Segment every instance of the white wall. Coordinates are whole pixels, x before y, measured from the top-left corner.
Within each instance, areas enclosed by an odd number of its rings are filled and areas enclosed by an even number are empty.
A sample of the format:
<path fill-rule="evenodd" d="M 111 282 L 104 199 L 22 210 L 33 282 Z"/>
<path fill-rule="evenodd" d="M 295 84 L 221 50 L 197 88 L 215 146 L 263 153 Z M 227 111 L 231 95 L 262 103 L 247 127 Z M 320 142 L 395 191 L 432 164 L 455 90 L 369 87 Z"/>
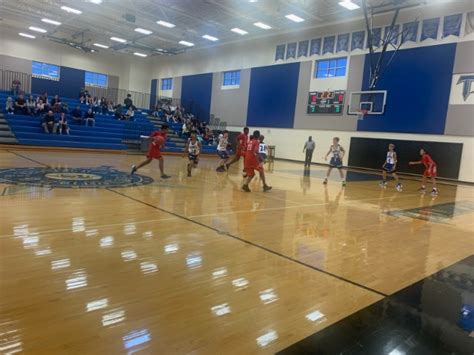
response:
<path fill-rule="evenodd" d="M 456 143 L 463 143 L 463 150 L 459 175 L 459 180 L 470 182 L 474 182 L 474 166 L 472 163 L 474 160 L 474 137 L 469 137 L 410 134 L 402 134 L 375 132 L 355 132 L 316 130 L 281 129 L 257 127 L 250 127 L 251 131 L 258 130 L 265 136 L 265 142 L 269 145 L 276 145 L 276 158 L 304 161 L 303 146 L 310 135 L 316 143 L 316 149 L 313 158 L 313 162 L 318 163 L 326 163 L 323 158 L 329 149 L 333 137 L 340 137 L 340 143 L 346 150 L 346 154 L 344 158 L 344 165 L 347 165 L 350 148 L 350 141 L 351 137 L 359 137 L 383 139 L 429 141 Z M 240 131 L 244 127 L 227 127 L 232 131 Z M 290 137 L 291 143 L 288 142 Z"/>
<path fill-rule="evenodd" d="M 2 30 L 0 33 L 0 54 L 7 55 L 13 57 L 44 62 L 79 69 L 114 75 L 119 77 L 119 88 L 129 90 L 150 93 L 151 69 L 152 68 L 150 58 L 140 58 L 128 55 L 118 54 L 106 50 L 102 50 L 97 53 L 85 53 L 67 46 L 43 39 L 38 36 L 34 40 L 21 37 L 14 33 Z"/>

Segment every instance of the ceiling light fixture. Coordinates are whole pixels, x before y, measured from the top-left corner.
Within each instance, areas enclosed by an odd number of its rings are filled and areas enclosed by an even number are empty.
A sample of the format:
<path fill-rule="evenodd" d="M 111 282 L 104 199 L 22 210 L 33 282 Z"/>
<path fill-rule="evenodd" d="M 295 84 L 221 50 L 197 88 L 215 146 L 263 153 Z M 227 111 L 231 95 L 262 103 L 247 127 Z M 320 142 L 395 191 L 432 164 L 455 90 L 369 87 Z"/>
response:
<path fill-rule="evenodd" d="M 30 30 L 37 32 L 44 33 L 48 32 L 47 31 L 47 30 L 37 27 L 33 26 L 30 26 L 29 29 Z"/>
<path fill-rule="evenodd" d="M 255 26 L 260 28 L 263 29 L 267 30 L 272 28 L 272 27 L 264 23 L 260 22 L 255 22 L 254 25 Z"/>
<path fill-rule="evenodd" d="M 179 41 L 179 44 L 189 47 L 195 46 L 194 45 L 194 43 L 183 40 Z"/>
<path fill-rule="evenodd" d="M 338 3 L 338 4 L 343 7 L 349 10 L 354 10 L 360 8 L 360 6 L 354 3 L 350 0 L 345 0 Z"/>
<path fill-rule="evenodd" d="M 77 14 L 78 15 L 82 14 L 82 11 L 66 6 L 61 6 L 61 9 L 69 13 Z"/>
<path fill-rule="evenodd" d="M 100 4 L 102 4 L 103 0 L 86 0 L 86 2 L 87 2 L 99 5 Z"/>
<path fill-rule="evenodd" d="M 132 53 L 136 56 L 143 57 L 147 57 L 147 54 L 145 54 L 138 52 L 137 52 Z"/>
<path fill-rule="evenodd" d="M 111 40 L 121 43 L 125 43 L 128 42 L 124 39 L 116 37 L 110 37 L 110 41 Z"/>
<path fill-rule="evenodd" d="M 58 26 L 62 24 L 62 23 L 57 21 L 45 18 L 41 19 L 42 22 Z"/>
<path fill-rule="evenodd" d="M 109 46 L 98 43 L 93 43 L 94 46 L 101 48 L 108 49 L 109 47 Z"/>
<path fill-rule="evenodd" d="M 238 34 L 243 35 L 249 34 L 248 33 L 248 32 L 239 28 L 232 28 L 231 31 Z"/>
<path fill-rule="evenodd" d="M 153 33 L 152 31 L 146 29 L 140 28 L 135 28 L 135 30 L 133 31 L 147 35 L 149 35 Z"/>
<path fill-rule="evenodd" d="M 37 38 L 33 35 L 32 35 L 25 33 L 19 32 L 21 33 L 18 33 L 20 36 L 32 39 L 33 39 Z"/>
<path fill-rule="evenodd" d="M 202 36 L 202 38 L 212 41 L 218 41 L 218 37 L 217 39 L 216 37 L 209 35 L 206 34 Z"/>
<path fill-rule="evenodd" d="M 292 21 L 297 23 L 305 21 L 304 20 L 304 19 L 294 14 L 287 14 L 289 15 L 284 16 L 288 19 Z"/>
<path fill-rule="evenodd" d="M 160 25 L 168 28 L 172 28 L 176 27 L 176 25 L 165 21 L 160 20 L 156 22 L 156 23 Z"/>

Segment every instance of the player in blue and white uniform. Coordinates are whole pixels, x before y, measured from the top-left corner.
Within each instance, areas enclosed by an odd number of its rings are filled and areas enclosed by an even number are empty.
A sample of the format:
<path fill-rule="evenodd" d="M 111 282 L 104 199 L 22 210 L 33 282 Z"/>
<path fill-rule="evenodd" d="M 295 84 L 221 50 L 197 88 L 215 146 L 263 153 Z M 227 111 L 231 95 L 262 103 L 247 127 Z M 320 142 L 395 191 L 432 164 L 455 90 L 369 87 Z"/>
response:
<path fill-rule="evenodd" d="M 217 172 L 223 172 L 227 170 L 227 166 L 226 164 L 229 159 L 229 153 L 228 148 L 229 144 L 228 139 L 228 131 L 224 130 L 219 136 L 218 138 L 217 153 L 220 158 L 220 161 L 218 166 L 216 169 Z"/>
<path fill-rule="evenodd" d="M 259 160 L 261 163 L 262 164 L 266 161 L 268 154 L 268 147 L 264 141 L 264 136 L 262 135 L 260 135 L 259 140 L 259 145 L 258 156 Z"/>
<path fill-rule="evenodd" d="M 184 154 L 188 153 L 188 157 L 189 161 L 187 167 L 188 177 L 191 177 L 191 174 L 192 168 L 196 168 L 198 164 L 199 160 L 199 156 L 201 152 L 202 148 L 201 144 L 197 137 L 195 133 L 192 133 L 191 136 L 187 142 L 185 147 Z"/>
<path fill-rule="evenodd" d="M 387 177 L 387 173 L 391 174 L 396 181 L 396 187 L 397 191 L 401 192 L 403 187 L 399 180 L 399 179 L 396 173 L 397 163 L 397 154 L 394 150 L 396 145 L 392 144 L 389 144 L 385 162 L 382 167 L 383 176 L 383 180 L 380 184 L 381 187 L 386 188 L 387 184 L 386 177 Z"/>
<path fill-rule="evenodd" d="M 339 144 L 339 140 L 338 136 L 333 138 L 333 143 L 330 147 L 328 152 L 324 158 L 326 161 L 329 155 L 331 155 L 331 158 L 325 180 L 324 180 L 323 184 L 327 184 L 330 174 L 333 168 L 337 168 L 339 172 L 340 176 L 342 180 L 342 186 L 346 185 L 343 169 L 343 158 L 345 154 L 345 149 Z"/>

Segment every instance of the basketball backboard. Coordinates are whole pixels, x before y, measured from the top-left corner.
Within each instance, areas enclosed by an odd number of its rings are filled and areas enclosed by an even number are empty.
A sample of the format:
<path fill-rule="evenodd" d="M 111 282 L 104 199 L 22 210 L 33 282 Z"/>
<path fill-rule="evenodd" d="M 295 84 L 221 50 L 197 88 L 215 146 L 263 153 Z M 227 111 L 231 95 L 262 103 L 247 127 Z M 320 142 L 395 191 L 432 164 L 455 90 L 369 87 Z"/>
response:
<path fill-rule="evenodd" d="M 386 100 L 387 96 L 387 90 L 374 90 L 372 91 L 361 91 L 351 92 L 350 94 L 347 112 L 348 115 L 360 115 L 362 111 L 366 115 L 383 115 L 385 111 Z"/>

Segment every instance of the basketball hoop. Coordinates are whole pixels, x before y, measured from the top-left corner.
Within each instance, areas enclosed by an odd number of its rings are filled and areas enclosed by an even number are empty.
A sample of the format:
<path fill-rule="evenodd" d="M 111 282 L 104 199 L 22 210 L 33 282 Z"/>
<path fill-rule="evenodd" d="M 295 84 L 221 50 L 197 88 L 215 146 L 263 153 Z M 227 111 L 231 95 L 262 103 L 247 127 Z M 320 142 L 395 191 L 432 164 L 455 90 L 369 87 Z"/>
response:
<path fill-rule="evenodd" d="M 367 115 L 368 111 L 367 109 L 360 109 L 357 114 L 358 118 L 358 120 L 363 120 L 366 115 Z"/>

